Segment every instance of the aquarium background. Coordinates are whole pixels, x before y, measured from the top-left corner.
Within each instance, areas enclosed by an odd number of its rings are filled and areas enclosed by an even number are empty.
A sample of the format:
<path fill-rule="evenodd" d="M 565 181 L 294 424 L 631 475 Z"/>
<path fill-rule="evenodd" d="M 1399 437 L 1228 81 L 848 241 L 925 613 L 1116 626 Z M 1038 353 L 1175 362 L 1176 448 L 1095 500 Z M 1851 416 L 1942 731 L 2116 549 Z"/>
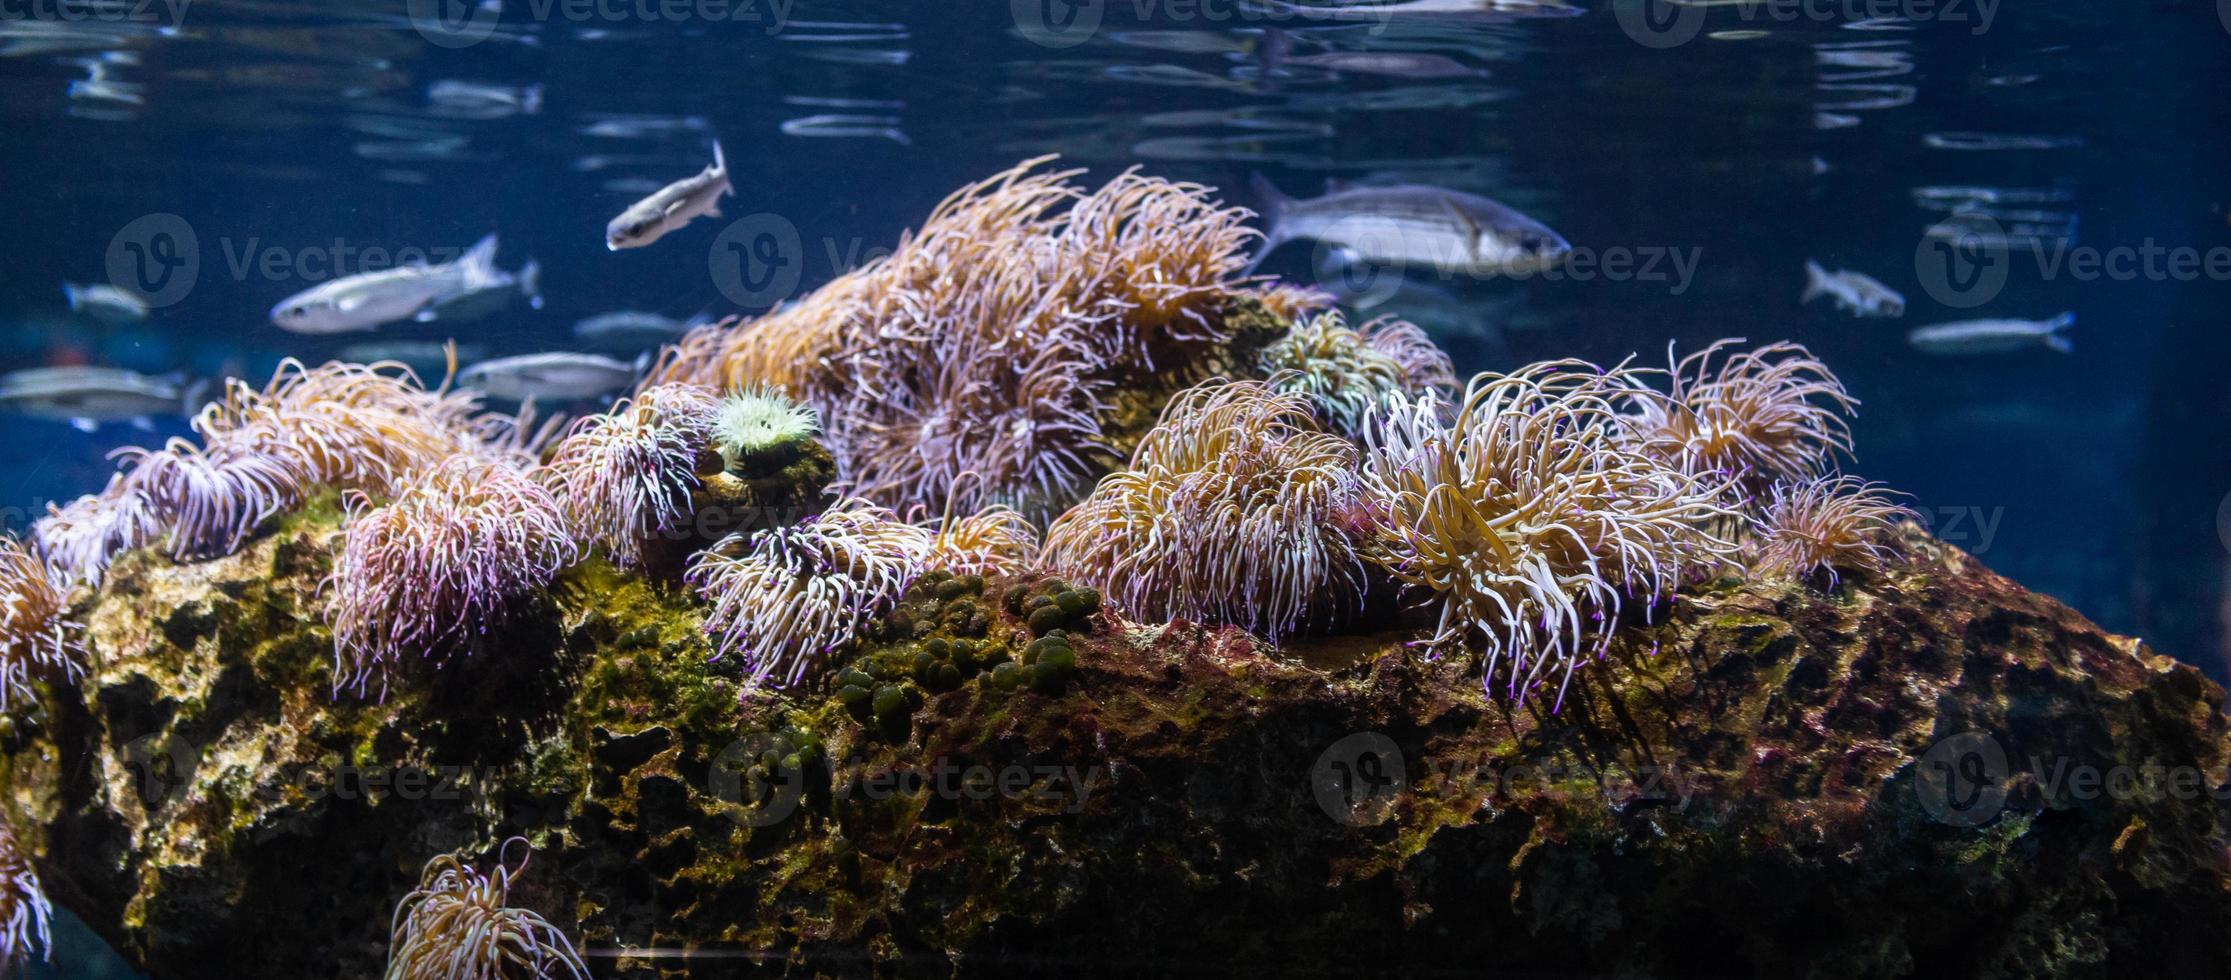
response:
<path fill-rule="evenodd" d="M 1627 5 L 1514 9 L 1504 16 L 1437 21 L 1364 4 L 1355 23 L 1272 4 L 1154 0 L 899 2 L 289 3 L 0 1 L 0 170 L 10 177 L 0 242 L 0 365 L 110 364 L 149 373 L 262 380 L 282 357 L 319 361 L 365 339 L 455 340 L 487 356 L 574 348 L 576 319 L 627 308 L 686 318 L 762 310 L 876 254 L 956 187 L 1042 153 L 1103 178 L 1130 166 L 1215 186 L 1247 205 L 1251 173 L 1306 198 L 1333 182 L 1418 182 L 1484 194 L 1523 210 L 1599 256 L 1626 254 L 1657 269 L 1517 281 L 1444 278 L 1429 271 L 1338 268 L 1308 242 L 1278 248 L 1262 271 L 1344 287 L 1429 328 L 1466 374 L 1555 357 L 1658 361 L 1725 336 L 1808 344 L 1862 400 L 1850 471 L 1906 491 L 1941 534 L 2000 571 L 2224 679 L 2231 527 L 2230 261 L 2188 279 L 2140 262 L 2083 276 L 2073 261 L 2045 268 L 2032 256 L 2230 250 L 2231 3 Z M 301 337 L 270 325 L 267 310 L 368 249 L 455 249 L 498 231 L 504 269 L 539 260 L 546 306 L 518 303 L 472 323 L 398 324 L 368 336 Z M 85 431 L 13 415 L 0 430 L 0 502 L 15 525 L 106 480 L 110 451 L 186 432 L 182 416 Z M 105 281 L 117 250 L 156 220 L 188 228 L 199 269 L 142 323 L 106 326 L 69 313 L 60 284 Z M 724 210 L 642 250 L 606 251 L 604 222 L 652 189 L 702 168 L 720 140 L 737 190 Z M 1979 306 L 1956 308 L 1929 285 L 1929 231 L 1958 212 L 2024 240 Z M 1976 316 L 2042 318 L 2074 311 L 2073 351 L 1934 358 L 1907 345 L 1908 328 Z M 1799 298 L 1806 258 L 1871 274 L 1906 295 L 1904 319 L 1865 319 Z M 102 976 L 95 944 L 71 923 L 51 976 Z M 1693 279 L 1673 279 L 1672 256 L 1694 257 Z M 732 243 L 775 244 L 738 265 Z M 1435 62 L 1356 58 L 1386 53 L 1441 55 Z"/>

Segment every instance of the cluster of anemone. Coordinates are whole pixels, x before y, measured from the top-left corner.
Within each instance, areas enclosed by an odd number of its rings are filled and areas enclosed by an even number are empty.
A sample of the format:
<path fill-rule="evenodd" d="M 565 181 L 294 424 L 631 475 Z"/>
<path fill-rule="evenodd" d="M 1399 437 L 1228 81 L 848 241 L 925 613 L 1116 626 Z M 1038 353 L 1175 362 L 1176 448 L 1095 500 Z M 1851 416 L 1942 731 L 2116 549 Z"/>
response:
<path fill-rule="evenodd" d="M 1371 429 L 1361 472 L 1377 521 L 1365 554 L 1385 573 L 1438 607 L 1439 619 L 1431 649 L 1476 649 L 1482 656 L 1483 682 L 1522 700 L 1555 678 L 1560 694 L 1575 668 L 1604 652 L 1612 622 L 1627 601 L 1654 602 L 1679 585 L 1684 567 L 1725 559 L 1737 546 L 1713 530 L 1732 514 L 1722 502 L 1723 479 L 1677 467 L 1625 439 L 1617 400 L 1630 378 L 1573 362 L 1535 364 L 1508 375 L 1478 375 L 1453 407 L 1434 395 L 1393 397 L 1386 422 Z"/>
<path fill-rule="evenodd" d="M 1048 527 L 1044 559 L 1051 570 L 1094 586 L 1133 616 L 1233 624 L 1274 639 L 1350 609 L 1365 581 L 1351 529 L 1365 511 L 1354 444 L 1316 428 L 1309 400 L 1256 381 L 1214 381 L 1191 389 L 1170 401 L 1160 422 L 1142 438 L 1128 467 L 1104 478 L 1087 498 Z"/>
<path fill-rule="evenodd" d="M 1819 567 L 1880 571 L 1894 556 L 1886 532 L 1911 512 L 1888 501 L 1876 486 L 1835 474 L 1838 458 L 1852 455 L 1848 418 L 1857 404 L 1834 374 L 1800 345 L 1780 342 L 1744 352 L 1727 339 L 1671 363 L 1665 372 L 1628 372 L 1635 381 L 1621 400 L 1629 442 L 1686 470 L 1727 479 L 1729 503 L 1745 517 L 1727 531 L 1744 539 L 1752 559 L 1744 564 L 1753 572 L 1803 577 Z M 1651 374 L 1666 379 L 1663 389 L 1642 382 Z"/>
<path fill-rule="evenodd" d="M 651 381 L 689 380 L 731 389 L 769 384 L 817 408 L 842 478 L 859 495 L 898 509 L 944 500 L 959 487 L 966 509 L 1001 500 L 1034 515 L 1059 510 L 1120 457 L 1106 428 L 1121 396 L 1228 339 L 1221 314 L 1243 292 L 1296 311 L 1316 300 L 1296 291 L 1252 291 L 1239 277 L 1246 263 L 1247 211 L 1217 203 L 1207 188 L 1125 172 L 1090 193 L 1069 183 L 1080 171 L 1043 170 L 1041 157 L 958 191 L 888 255 L 763 318 L 696 331 L 663 355 Z"/>
<path fill-rule="evenodd" d="M 713 389 L 679 382 L 651 387 L 617 404 L 608 412 L 579 419 L 536 474 L 553 491 L 578 541 L 603 544 L 622 565 L 640 565 L 645 536 L 675 532 L 689 520 L 691 493 L 700 486 L 701 456 L 728 415 Z"/>
<path fill-rule="evenodd" d="M 1825 573 L 1833 584 L 1841 570 L 1879 573 L 1898 557 L 1888 540 L 1899 523 L 1916 519 L 1911 510 L 1893 500 L 1883 487 L 1848 476 L 1825 475 L 1774 484 L 1759 516 L 1759 533 L 1749 550 L 1748 563 L 1763 573 L 1802 578 Z"/>
<path fill-rule="evenodd" d="M 50 924 L 52 909 L 30 860 L 22 850 L 11 827 L 0 821 L 0 974 L 19 975 L 35 954 L 44 958 L 51 949 Z"/>
<path fill-rule="evenodd" d="M 400 901 L 393 917 L 386 980 L 501 980 L 515 977 L 588 979 L 589 971 L 564 934 L 535 911 L 508 905 L 510 887 L 527 866 L 529 857 L 524 852 L 516 868 L 507 865 L 500 851 L 493 874 L 483 875 L 451 854 L 434 858 L 423 868 L 420 886 Z M 514 838 L 504 843 L 503 852 L 515 844 L 525 847 L 524 839 Z"/>
<path fill-rule="evenodd" d="M 1039 563 L 1040 543 L 1038 529 L 1021 513 L 1000 505 L 993 505 L 976 512 L 957 516 L 947 515 L 938 525 L 925 560 L 926 567 L 963 575 L 1005 576 L 1024 573 Z"/>
<path fill-rule="evenodd" d="M 399 488 L 387 502 L 378 505 L 361 492 L 351 495 L 340 547 L 326 589 L 335 649 L 334 689 L 350 689 L 363 697 L 375 680 L 383 697 L 392 671 L 411 656 L 439 658 L 472 646 L 516 611 L 518 602 L 543 588 L 579 555 L 560 507 L 548 489 L 504 459 L 471 452 L 450 457 Z"/>
<path fill-rule="evenodd" d="M 1452 363 L 1421 329 L 1407 322 L 1383 317 L 1351 329 L 1338 311 L 1329 311 L 1295 324 L 1289 333 L 1264 347 L 1258 354 L 1258 365 L 1275 389 L 1305 396 L 1326 428 L 1350 438 L 1360 438 L 1372 414 L 1396 393 L 1418 396 L 1428 391 L 1450 392 L 1456 386 Z"/>
<path fill-rule="evenodd" d="M 311 368 L 289 358 L 262 390 L 233 379 L 222 397 L 191 420 L 199 441 L 174 437 L 159 449 L 130 448 L 119 451 L 120 472 L 104 491 L 55 509 L 35 528 L 39 551 L 67 581 L 96 583 L 113 557 L 123 550 L 165 542 L 174 558 L 197 558 L 231 553 L 263 521 L 294 507 L 322 488 L 359 489 L 381 494 L 442 459 L 463 452 L 499 453 L 522 462 L 530 457 L 536 440 L 523 419 L 483 413 L 472 393 L 428 389 L 403 365 L 331 363 Z"/>
<path fill-rule="evenodd" d="M 1852 452 L 1847 418 L 1857 404 L 1837 377 L 1800 344 L 1776 343 L 1748 351 L 1734 349 L 1739 340 L 1723 340 L 1671 363 L 1666 371 L 1624 371 L 1631 384 L 1620 403 L 1628 414 L 1622 423 L 1629 439 L 1648 451 L 1693 472 L 1726 476 L 1741 488 L 1756 492 L 1774 480 L 1808 478 L 1834 463 L 1835 456 Z M 1640 382 L 1652 374 L 1664 378 L 1664 390 Z"/>
<path fill-rule="evenodd" d="M 57 585 L 46 564 L 10 536 L 0 537 L 0 713 L 32 697 L 31 681 L 35 676 L 59 674 L 73 680 L 84 671 L 76 658 L 65 614 L 68 602 L 64 590 Z"/>

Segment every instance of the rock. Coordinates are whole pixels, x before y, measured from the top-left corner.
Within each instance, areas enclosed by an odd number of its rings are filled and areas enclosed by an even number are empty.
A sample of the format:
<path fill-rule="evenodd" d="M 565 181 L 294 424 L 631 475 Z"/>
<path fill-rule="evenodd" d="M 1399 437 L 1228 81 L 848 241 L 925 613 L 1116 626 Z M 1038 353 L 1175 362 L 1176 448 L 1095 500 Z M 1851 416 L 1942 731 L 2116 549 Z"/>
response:
<path fill-rule="evenodd" d="M 552 603 L 477 650 L 370 703 L 329 695 L 330 641 L 310 603 L 327 563 L 326 526 L 310 519 L 221 560 L 179 567 L 141 553 L 123 560 L 79 615 L 98 664 L 79 690 L 56 689 L 0 743 L 0 785 L 51 894 L 156 978 L 377 975 L 393 910 L 429 856 L 527 836 L 537 853 L 511 897 L 567 930 L 604 976 L 659 976 L 736 962 L 624 956 L 615 949 L 767 954 L 811 972 L 1235 967 L 1255 971 L 1504 971 L 1552 974 L 1889 976 L 2220 975 L 2231 968 L 2231 734 L 2215 684 L 1912 532 L 1913 565 L 1822 593 L 1801 584 L 1710 582 L 1623 626 L 1607 659 L 1521 708 L 1487 696 L 1461 663 L 1420 661 L 1393 635 L 1299 640 L 1280 652 L 1229 628 L 1131 625 L 1051 579 L 925 584 L 853 658 L 842 683 L 739 702 L 736 679 L 708 657 L 687 595 L 590 563 L 567 574 Z"/>

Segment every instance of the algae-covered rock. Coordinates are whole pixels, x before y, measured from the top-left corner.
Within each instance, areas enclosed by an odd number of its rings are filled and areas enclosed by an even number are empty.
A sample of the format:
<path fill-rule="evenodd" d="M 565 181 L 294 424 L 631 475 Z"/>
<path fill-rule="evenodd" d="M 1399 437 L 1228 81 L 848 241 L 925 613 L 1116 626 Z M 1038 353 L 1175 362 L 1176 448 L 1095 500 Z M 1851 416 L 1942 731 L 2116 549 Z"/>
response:
<path fill-rule="evenodd" d="M 1125 623 L 1093 593 L 1056 580 L 930 575 L 815 688 L 748 698 L 703 641 L 689 596 L 592 563 L 568 572 L 553 598 L 471 653 L 396 685 L 383 704 L 330 696 L 330 639 L 311 606 L 331 549 L 331 512 L 305 517 L 226 559 L 182 566 L 135 553 L 78 612 L 95 665 L 80 689 L 53 688 L 0 744 L 0 784 L 52 895 L 156 977 L 372 976 L 382 968 L 393 906 L 431 855 L 527 837 L 536 859 L 511 896 L 568 932 L 600 977 L 742 972 L 943 974 L 1016 970 L 1509 971 L 1571 974 L 1880 976 L 2219 975 L 2231 966 L 2231 834 L 2226 831 L 2231 736 L 2219 687 L 1916 534 L 1911 566 L 1822 593 L 1804 585 L 1707 583 L 1624 625 L 1607 660 L 1520 708 L 1487 696 L 1463 663 L 1425 661 L 1392 636 L 1306 639 L 1276 651 L 1234 629 Z"/>

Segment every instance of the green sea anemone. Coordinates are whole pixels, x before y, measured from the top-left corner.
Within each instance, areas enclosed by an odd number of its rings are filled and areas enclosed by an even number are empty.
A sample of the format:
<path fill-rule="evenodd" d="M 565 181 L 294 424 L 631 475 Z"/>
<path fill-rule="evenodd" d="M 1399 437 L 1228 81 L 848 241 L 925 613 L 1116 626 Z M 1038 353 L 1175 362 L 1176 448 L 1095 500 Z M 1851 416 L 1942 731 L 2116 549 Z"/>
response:
<path fill-rule="evenodd" d="M 1734 515 L 1721 501 L 1722 481 L 1683 471 L 1623 439 L 1615 401 L 1633 380 L 1578 362 L 1553 362 L 1475 378 L 1453 410 L 1437 396 L 1393 396 L 1385 422 L 1373 427 L 1361 474 L 1380 521 L 1365 554 L 1388 574 L 1439 607 L 1439 625 L 1429 649 L 1476 649 L 1482 656 L 1483 682 L 1492 687 L 1499 675 L 1509 696 L 1523 700 L 1555 675 L 1561 694 L 1573 671 L 1609 643 L 1609 622 L 1629 600 L 1653 601 L 1679 584 L 1684 566 L 1721 560 L 1736 548 L 1713 528 Z"/>
<path fill-rule="evenodd" d="M 1911 510 L 1895 502 L 1884 487 L 1848 476 L 1829 475 L 1775 483 L 1763 508 L 1749 564 L 1761 573 L 1799 578 L 1825 572 L 1833 584 L 1840 571 L 1880 572 L 1899 556 L 1888 539 L 1898 523 L 1916 518 Z"/>
<path fill-rule="evenodd" d="M 1359 438 L 1371 413 L 1379 409 L 1391 394 L 1406 393 L 1414 397 L 1433 389 L 1446 396 L 1455 386 L 1451 361 L 1418 327 L 1403 321 L 1381 317 L 1352 330 L 1338 311 L 1328 311 L 1301 323 L 1258 353 L 1258 365 L 1276 390 L 1304 395 L 1326 428 L 1351 438 Z"/>
<path fill-rule="evenodd" d="M 45 563 L 29 552 L 12 536 L 0 536 L 0 713 L 32 697 L 30 682 L 35 674 L 58 674 L 74 681 L 85 669 L 78 663 L 69 631 L 75 627 L 64 620 L 67 601 L 64 591 L 55 584 Z"/>
<path fill-rule="evenodd" d="M 712 428 L 712 440 L 727 466 L 733 470 L 743 458 L 765 452 L 780 445 L 812 439 L 819 431 L 819 420 L 814 410 L 789 398 L 772 388 L 756 386 L 730 395 L 720 402 Z"/>
<path fill-rule="evenodd" d="M 453 855 L 436 856 L 423 869 L 420 886 L 400 901 L 394 915 L 386 980 L 547 980 L 558 976 L 586 980 L 590 973 L 564 934 L 535 911 L 507 906 L 510 886 L 526 869 L 530 856 L 523 838 L 511 838 L 500 848 L 494 873 L 485 877 Z M 523 849 L 521 860 L 515 868 L 506 865 L 503 856 L 515 843 Z"/>
<path fill-rule="evenodd" d="M 1363 567 L 1349 530 L 1365 508 L 1355 472 L 1358 451 L 1350 442 L 1317 429 L 1308 400 L 1255 381 L 1213 381 L 1172 398 L 1159 423 L 1142 438 L 1128 467 L 1103 479 L 1090 495 L 1048 527 L 1045 550 L 1048 567 L 1068 578 L 1095 586 L 1128 615 L 1156 622 L 1179 618 L 1240 626 L 1271 639 L 1353 610 L 1363 587 Z"/>

